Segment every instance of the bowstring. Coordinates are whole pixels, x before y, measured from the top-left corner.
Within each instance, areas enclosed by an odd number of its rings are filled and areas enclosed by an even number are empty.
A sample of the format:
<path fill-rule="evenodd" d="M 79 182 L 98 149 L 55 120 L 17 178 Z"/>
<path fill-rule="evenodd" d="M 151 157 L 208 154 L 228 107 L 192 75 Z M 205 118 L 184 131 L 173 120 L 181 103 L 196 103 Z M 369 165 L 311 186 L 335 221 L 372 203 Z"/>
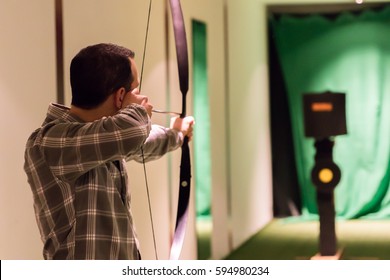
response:
<path fill-rule="evenodd" d="M 151 10 L 152 4 L 152 0 L 149 0 L 149 4 L 147 20 L 146 33 L 145 32 L 144 45 L 142 61 L 140 77 L 139 92 L 141 92 L 142 83 L 143 79 L 143 75 L 145 59 L 146 55 L 146 49 L 148 38 L 149 29 L 150 23 Z"/>
<path fill-rule="evenodd" d="M 141 148 L 142 162 L 143 166 L 145 182 L 148 203 L 149 213 L 152 231 L 153 240 L 155 256 L 156 260 L 158 260 L 156 241 L 152 211 L 148 180 L 147 178 L 147 174 L 145 160 L 144 152 L 142 146 Z M 144 45 L 142 61 L 141 70 L 139 89 L 139 93 L 141 90 L 143 75 L 144 66 L 146 53 L 146 49 L 148 38 L 149 29 L 150 23 L 151 10 L 152 4 L 152 0 L 149 0 L 149 6 L 147 20 L 146 32 L 145 34 Z"/>
<path fill-rule="evenodd" d="M 143 164 L 144 174 L 145 181 L 147 194 L 148 203 L 150 218 L 152 231 L 154 248 L 156 260 L 158 260 L 157 250 L 155 234 L 153 218 L 151 205 L 149 188 L 148 183 L 146 168 L 144 153 L 143 149 L 141 146 L 141 151 Z"/>

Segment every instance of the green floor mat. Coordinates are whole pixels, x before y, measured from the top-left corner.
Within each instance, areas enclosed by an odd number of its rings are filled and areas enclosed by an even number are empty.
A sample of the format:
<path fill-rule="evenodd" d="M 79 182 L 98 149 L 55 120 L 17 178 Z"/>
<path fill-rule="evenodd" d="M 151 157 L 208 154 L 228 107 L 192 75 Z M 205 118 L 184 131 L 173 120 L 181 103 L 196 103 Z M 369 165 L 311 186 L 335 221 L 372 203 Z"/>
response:
<path fill-rule="evenodd" d="M 285 219 L 275 219 L 241 246 L 230 254 L 226 259 L 231 260 L 290 260 L 309 259 L 318 253 L 318 245 L 319 221 L 292 222 Z M 363 220 L 351 220 L 349 221 L 337 221 L 336 225 L 336 229 L 338 244 L 338 248 L 342 249 L 342 259 L 361 259 L 366 260 L 375 259 L 390 260 L 390 220 L 381 221 Z"/>

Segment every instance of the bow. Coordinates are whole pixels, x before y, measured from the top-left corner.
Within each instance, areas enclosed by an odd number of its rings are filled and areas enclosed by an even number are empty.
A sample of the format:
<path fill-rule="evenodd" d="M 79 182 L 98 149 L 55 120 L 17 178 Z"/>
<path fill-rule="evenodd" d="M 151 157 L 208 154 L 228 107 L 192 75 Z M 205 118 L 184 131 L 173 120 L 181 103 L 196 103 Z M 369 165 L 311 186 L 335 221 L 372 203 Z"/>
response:
<path fill-rule="evenodd" d="M 180 170 L 180 179 L 178 205 L 177 212 L 175 229 L 170 252 L 170 260 L 176 260 L 179 258 L 184 240 L 188 216 L 188 210 L 191 187 L 191 175 L 190 154 L 188 142 L 188 138 L 187 135 L 183 141 Z M 188 90 L 188 53 L 186 35 L 183 15 L 181 7 L 180 0 L 169 0 L 170 4 L 174 33 L 177 58 L 180 89 L 182 96 L 182 110 L 180 118 L 184 118 L 186 115 L 186 97 Z"/>
<path fill-rule="evenodd" d="M 184 240 L 188 216 L 188 209 L 191 187 L 191 176 L 190 153 L 188 141 L 189 141 L 187 136 L 183 139 L 180 169 L 180 177 L 179 194 L 177 211 L 175 228 L 170 251 L 170 260 L 177 260 L 180 255 Z M 180 89 L 182 96 L 182 111 L 179 118 L 184 118 L 186 115 L 186 97 L 188 90 L 188 55 L 186 35 L 183 15 L 181 7 L 180 0 L 169 0 L 172 18 L 174 33 L 177 58 Z M 139 88 L 141 89 L 144 65 L 148 33 L 150 17 L 151 5 L 152 1 L 150 0 L 146 34 L 145 36 L 144 49 L 141 71 L 141 79 Z M 152 215 L 150 207 L 150 201 L 148 185 L 146 176 L 145 163 L 144 165 L 144 169 L 146 184 L 149 207 L 153 236 L 156 259 L 158 259 L 157 254 L 155 238 Z M 173 113 L 163 111 L 153 110 L 158 113 Z"/>

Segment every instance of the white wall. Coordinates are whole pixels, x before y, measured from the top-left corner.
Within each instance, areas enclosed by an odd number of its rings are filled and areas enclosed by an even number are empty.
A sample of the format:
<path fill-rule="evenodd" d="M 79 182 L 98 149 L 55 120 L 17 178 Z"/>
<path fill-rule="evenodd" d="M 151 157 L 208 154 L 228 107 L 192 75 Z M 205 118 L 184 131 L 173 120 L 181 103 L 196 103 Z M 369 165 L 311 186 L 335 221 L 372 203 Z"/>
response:
<path fill-rule="evenodd" d="M 29 134 L 42 123 L 48 104 L 56 98 L 54 20 L 54 1 L 41 0 L 37 1 L 11 0 L 0 0 L 0 126 L 1 134 L 0 147 L 1 151 L 0 164 L 0 259 L 42 259 L 42 247 L 34 216 L 32 194 L 23 170 L 24 156 L 24 147 Z"/>
<path fill-rule="evenodd" d="M 272 197 L 270 135 L 269 129 L 268 80 L 266 53 L 265 11 L 257 0 L 246 0 L 244 6 L 242 1 L 228 0 L 229 56 L 229 65 L 230 73 L 229 77 L 230 101 L 230 136 L 231 167 L 233 247 L 235 248 L 256 232 L 272 218 Z"/>

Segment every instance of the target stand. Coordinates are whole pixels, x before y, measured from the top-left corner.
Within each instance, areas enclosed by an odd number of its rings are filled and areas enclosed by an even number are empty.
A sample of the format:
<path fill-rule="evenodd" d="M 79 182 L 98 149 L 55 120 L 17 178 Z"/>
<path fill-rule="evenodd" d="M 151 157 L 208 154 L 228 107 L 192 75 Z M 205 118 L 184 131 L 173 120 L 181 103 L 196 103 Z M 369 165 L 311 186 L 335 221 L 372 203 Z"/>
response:
<path fill-rule="evenodd" d="M 337 242 L 335 226 L 334 190 L 341 178 L 341 172 L 339 167 L 332 161 L 332 150 L 335 142 L 327 138 L 321 140 L 317 140 L 315 143 L 316 150 L 315 161 L 315 165 L 311 173 L 311 178 L 313 183 L 316 187 L 317 204 L 318 208 L 320 225 L 319 242 L 319 254 L 315 256 L 315 259 L 322 259 L 324 258 L 339 259 L 342 253 L 337 251 Z"/>
<path fill-rule="evenodd" d="M 341 169 L 333 162 L 333 151 L 334 143 L 333 136 L 346 134 L 345 103 L 345 94 L 341 93 L 336 93 L 326 92 L 318 94 L 304 94 L 303 98 L 304 104 L 305 132 L 306 137 L 315 137 L 315 145 L 316 150 L 315 159 L 315 164 L 311 172 L 311 179 L 316 189 L 316 195 L 319 217 L 320 228 L 319 237 L 319 253 L 310 259 L 341 259 L 342 250 L 337 250 L 337 240 L 335 226 L 335 218 L 334 191 L 341 178 Z"/>

